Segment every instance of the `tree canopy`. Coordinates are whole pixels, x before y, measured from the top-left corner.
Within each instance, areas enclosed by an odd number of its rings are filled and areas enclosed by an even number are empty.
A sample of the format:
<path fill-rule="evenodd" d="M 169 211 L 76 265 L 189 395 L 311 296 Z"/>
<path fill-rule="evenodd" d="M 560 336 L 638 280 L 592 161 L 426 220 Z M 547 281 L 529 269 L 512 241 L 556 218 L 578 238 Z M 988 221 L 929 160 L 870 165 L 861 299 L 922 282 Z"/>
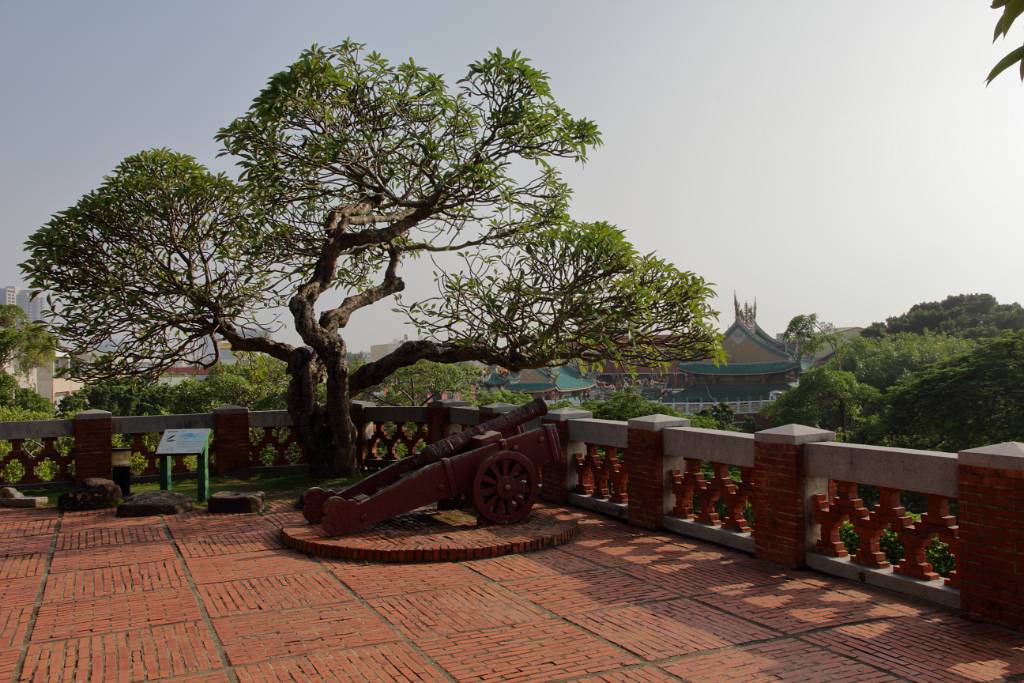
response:
<path fill-rule="evenodd" d="M 559 174 L 558 162 L 583 162 L 602 139 L 593 120 L 573 116 L 554 100 L 548 76 L 518 52 L 493 51 L 453 84 L 412 61 L 396 64 L 350 40 L 332 48 L 311 46 L 290 66 L 271 77 L 248 111 L 219 131 L 217 138 L 241 171 L 237 179 L 213 173 L 188 155 L 158 148 L 130 156 L 98 187 L 30 236 L 24 270 L 34 287 L 50 291 L 54 330 L 77 359 L 74 374 L 88 379 L 156 375 L 182 359 L 215 364 L 216 337 L 227 339 L 236 351 L 262 352 L 288 364 L 288 408 L 316 471 L 346 473 L 355 468 L 354 431 L 349 412 L 351 398 L 421 360 L 447 363 L 476 360 L 514 370 L 585 358 L 647 365 L 715 356 L 719 348 L 708 284 L 697 275 L 633 248 L 621 229 L 603 222 L 581 223 L 568 216 L 569 189 Z M 376 360 L 351 369 L 343 333 L 355 312 L 391 297 L 423 336 Z M 411 259 L 454 253 L 460 265 L 437 269 L 437 296 L 405 302 L 401 267 Z M 285 305 L 302 343 L 298 346 L 273 338 L 275 312 Z M 341 302 L 327 305 L 320 298 L 327 291 Z"/>
<path fill-rule="evenodd" d="M 18 374 L 23 374 L 34 368 L 42 366 L 54 359 L 56 348 L 56 340 L 46 329 L 44 325 L 31 321 L 22 309 L 15 305 L 0 305 L 0 368 L 9 368 Z"/>
<path fill-rule="evenodd" d="M 993 0 L 991 7 L 1002 11 L 996 23 L 993 38 L 993 42 L 1001 37 L 1006 38 L 1010 29 L 1015 21 L 1024 11 L 1024 4 L 1018 0 Z M 1024 46 L 1016 48 L 1003 57 L 992 69 L 987 78 L 987 83 L 991 83 L 994 79 L 1004 71 L 1016 65 L 1020 66 L 1020 77 L 1024 82 Z"/>
<path fill-rule="evenodd" d="M 859 382 L 853 373 L 835 370 L 829 367 L 819 367 L 803 373 L 797 386 L 786 391 L 761 412 L 775 424 L 795 423 L 839 431 L 842 438 L 848 438 L 863 428 L 870 415 L 877 412 L 881 397 L 879 391 L 873 387 Z"/>
<path fill-rule="evenodd" d="M 831 368 L 852 372 L 858 381 L 883 391 L 894 385 L 902 378 L 920 371 L 936 363 L 947 360 L 973 348 L 975 343 L 970 340 L 926 331 L 922 334 L 898 333 L 875 338 L 862 336 L 851 339 L 844 348 L 841 356 L 829 362 Z"/>
<path fill-rule="evenodd" d="M 949 296 L 941 302 L 926 302 L 915 304 L 907 313 L 888 318 L 885 323 L 875 323 L 864 330 L 862 336 L 879 337 L 885 334 L 905 333 L 922 334 L 927 331 L 951 336 L 975 339 L 997 336 L 1004 331 L 1024 330 L 1024 310 L 1019 303 L 1001 304 L 990 294 L 962 294 Z"/>
<path fill-rule="evenodd" d="M 980 342 L 977 347 L 906 378 L 890 391 L 886 419 L 886 428 L 893 443 L 915 447 L 955 451 L 999 442 L 1024 440 L 1024 332 L 1008 332 L 996 338 Z"/>

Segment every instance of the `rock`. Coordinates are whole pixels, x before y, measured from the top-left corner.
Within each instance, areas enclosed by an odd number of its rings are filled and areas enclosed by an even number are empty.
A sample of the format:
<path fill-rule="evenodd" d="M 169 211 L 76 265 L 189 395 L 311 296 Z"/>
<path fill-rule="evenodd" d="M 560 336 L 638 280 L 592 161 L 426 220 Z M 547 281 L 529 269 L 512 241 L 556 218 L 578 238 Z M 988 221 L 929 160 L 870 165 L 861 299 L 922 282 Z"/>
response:
<path fill-rule="evenodd" d="M 22 493 L 15 488 L 8 486 L 0 488 L 0 499 L 19 499 L 26 497 Z"/>
<path fill-rule="evenodd" d="M 264 495 L 263 491 L 247 492 L 220 491 L 211 495 L 208 501 L 208 512 L 213 513 L 255 513 L 262 512 L 264 504 Z"/>
<path fill-rule="evenodd" d="M 117 517 L 137 517 L 159 515 L 172 515 L 191 510 L 193 505 L 189 498 L 183 494 L 172 491 L 157 490 L 138 493 L 131 496 L 117 507 Z"/>
<path fill-rule="evenodd" d="M 48 502 L 48 497 L 27 497 L 23 495 L 22 496 L 13 498 L 0 498 L 0 507 L 19 508 L 43 508 L 47 506 Z"/>
<path fill-rule="evenodd" d="M 121 488 L 111 480 L 102 478 L 87 478 L 80 484 L 70 491 L 64 493 L 59 497 L 58 506 L 63 511 L 94 510 L 112 507 L 122 498 Z"/>

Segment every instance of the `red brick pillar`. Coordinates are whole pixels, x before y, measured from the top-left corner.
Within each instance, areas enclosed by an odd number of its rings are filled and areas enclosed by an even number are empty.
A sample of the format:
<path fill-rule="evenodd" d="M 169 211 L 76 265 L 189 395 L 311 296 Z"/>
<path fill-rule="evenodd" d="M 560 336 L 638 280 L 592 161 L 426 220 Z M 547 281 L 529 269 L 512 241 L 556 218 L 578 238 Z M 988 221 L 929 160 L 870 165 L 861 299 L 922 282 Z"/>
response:
<path fill-rule="evenodd" d="M 568 425 L 570 419 L 585 419 L 593 417 L 591 411 L 573 408 L 562 408 L 549 411 L 542 419 L 542 423 L 554 425 L 557 429 L 560 445 L 558 462 L 545 465 L 542 470 L 542 487 L 541 496 L 543 500 L 557 504 L 567 504 L 568 493 L 575 485 L 576 471 L 574 465 L 574 460 L 577 453 L 585 453 L 585 443 L 570 441 Z"/>
<path fill-rule="evenodd" d="M 73 420 L 75 481 L 80 482 L 87 478 L 98 477 L 109 479 L 112 475 L 112 413 L 102 410 L 88 410 L 76 415 Z"/>
<path fill-rule="evenodd" d="M 214 462 L 214 474 L 221 475 L 241 471 L 250 467 L 251 448 L 250 443 L 250 413 L 248 408 L 237 406 L 221 406 L 213 410 L 214 433 L 213 440 Z"/>
<path fill-rule="evenodd" d="M 674 427 L 688 427 L 691 423 L 687 419 L 657 414 L 631 419 L 628 423 L 627 445 L 624 462 L 628 477 L 628 520 L 631 525 L 652 530 L 661 528 L 665 505 L 666 493 L 671 493 L 671 478 L 666 472 L 662 429 Z"/>
<path fill-rule="evenodd" d="M 957 569 L 960 580 L 961 610 L 968 617 L 1024 631 L 1024 443 L 1004 443 L 960 452 L 958 471 L 958 517 L 960 544 Z"/>
<path fill-rule="evenodd" d="M 754 491 L 753 496 L 755 557 L 793 568 L 803 567 L 806 549 L 815 543 L 818 527 L 812 514 L 811 501 L 814 494 L 827 492 L 827 480 L 806 478 L 804 464 L 804 443 L 834 440 L 834 432 L 795 424 L 791 424 L 755 433 Z"/>
<path fill-rule="evenodd" d="M 436 401 L 427 404 L 427 443 L 429 444 L 444 438 L 448 422 L 448 408 L 441 402 Z"/>

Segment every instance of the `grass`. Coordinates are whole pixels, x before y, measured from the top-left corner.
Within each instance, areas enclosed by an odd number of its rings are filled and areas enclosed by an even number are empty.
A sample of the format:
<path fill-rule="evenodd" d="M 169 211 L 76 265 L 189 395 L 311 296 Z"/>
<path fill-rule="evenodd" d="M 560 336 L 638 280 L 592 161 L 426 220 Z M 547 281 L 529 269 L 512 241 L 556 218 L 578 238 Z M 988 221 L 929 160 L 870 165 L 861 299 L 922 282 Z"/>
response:
<path fill-rule="evenodd" d="M 247 479 L 242 479 L 232 476 L 212 476 L 210 480 L 210 494 L 220 491 L 264 491 L 268 500 L 279 499 L 297 499 L 300 494 L 310 487 L 337 488 L 352 482 L 355 478 L 314 478 L 306 471 L 280 473 L 260 472 Z M 57 488 L 18 488 L 27 496 L 46 496 L 49 501 L 48 505 L 55 507 L 60 494 L 72 488 L 68 486 Z M 195 500 L 197 489 L 197 482 L 194 478 L 174 480 L 172 490 L 179 492 Z M 140 483 L 132 483 L 131 494 L 145 491 L 159 490 L 159 481 Z"/>

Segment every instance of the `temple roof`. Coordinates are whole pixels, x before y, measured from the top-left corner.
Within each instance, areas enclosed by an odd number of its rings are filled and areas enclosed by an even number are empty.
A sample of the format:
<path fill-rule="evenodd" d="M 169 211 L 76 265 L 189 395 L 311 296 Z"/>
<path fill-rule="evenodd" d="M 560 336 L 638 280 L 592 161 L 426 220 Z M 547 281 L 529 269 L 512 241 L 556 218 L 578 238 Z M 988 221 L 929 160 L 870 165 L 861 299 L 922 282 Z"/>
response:
<path fill-rule="evenodd" d="M 793 360 L 783 360 L 774 362 L 739 363 L 725 364 L 717 366 L 709 362 L 678 362 L 679 371 L 692 374 L 713 375 L 758 375 L 782 373 L 800 368 L 800 362 Z"/>
<path fill-rule="evenodd" d="M 735 402 L 768 400 L 772 391 L 782 391 L 790 388 L 790 384 L 785 382 L 731 383 L 699 384 L 666 393 L 661 400 L 668 403 L 693 402 Z"/>
<path fill-rule="evenodd" d="M 559 367 L 532 369 L 509 373 L 507 377 L 500 374 L 497 368 L 492 369 L 491 374 L 480 383 L 489 388 L 501 387 L 513 391 L 528 393 L 542 393 L 553 390 L 563 393 L 572 393 L 590 389 L 595 386 L 595 382 L 582 376 L 577 368 L 568 365 Z"/>

